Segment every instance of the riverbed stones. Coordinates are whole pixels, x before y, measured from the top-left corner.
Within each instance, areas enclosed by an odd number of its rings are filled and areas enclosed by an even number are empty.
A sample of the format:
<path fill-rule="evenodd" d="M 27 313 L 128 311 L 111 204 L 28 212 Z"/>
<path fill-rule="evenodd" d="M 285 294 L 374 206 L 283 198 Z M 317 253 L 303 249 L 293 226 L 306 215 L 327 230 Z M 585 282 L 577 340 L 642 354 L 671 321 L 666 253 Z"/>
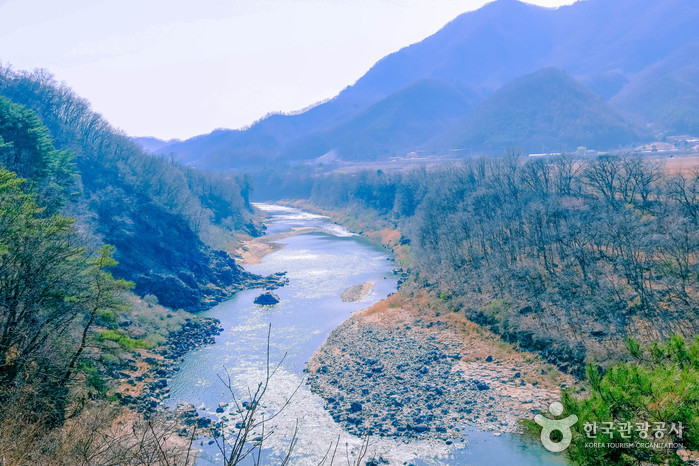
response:
<path fill-rule="evenodd" d="M 184 354 L 189 351 L 200 346 L 214 343 L 216 337 L 222 330 L 219 320 L 210 318 L 198 318 L 194 319 L 187 319 L 180 330 L 170 333 L 166 344 L 154 352 L 161 357 L 145 357 L 142 361 L 148 364 L 149 368 L 145 373 L 133 376 L 123 373 L 122 379 L 130 386 L 144 382 L 139 394 L 134 395 L 122 394 L 117 397 L 123 405 L 132 407 L 142 414 L 147 418 L 158 412 L 166 412 L 163 403 L 169 396 L 168 378 L 179 370 L 178 364 Z M 194 424 L 205 427 L 199 419 L 196 409 L 190 405 L 184 405 L 177 411 L 182 411 L 185 423 Z"/>
<path fill-rule="evenodd" d="M 187 319 L 180 330 L 170 333 L 167 344 L 159 351 L 163 358 L 170 361 L 177 361 L 186 353 L 191 350 L 200 346 L 212 344 L 215 342 L 215 336 L 219 334 L 222 330 L 219 319 L 205 318 L 199 318 L 195 320 L 191 319 Z M 167 367 L 163 369 L 169 374 L 172 368 Z"/>
<path fill-rule="evenodd" d="M 415 338 L 400 330 L 384 328 L 348 320 L 332 332 L 325 344 L 316 354 L 309 365 L 308 383 L 313 391 L 326 399 L 326 408 L 334 419 L 352 433 L 358 435 L 370 434 L 401 437 L 451 439 L 459 436 L 458 426 L 482 415 L 484 422 L 497 423 L 497 417 L 487 418 L 486 413 L 499 411 L 495 398 L 488 396 L 490 386 L 481 380 L 469 378 L 459 367 L 458 344 L 442 342 L 432 338 Z"/>
<path fill-rule="evenodd" d="M 472 380 L 473 384 L 477 390 L 482 391 L 489 390 L 490 388 L 490 386 L 484 382 L 483 382 L 479 380 Z"/>

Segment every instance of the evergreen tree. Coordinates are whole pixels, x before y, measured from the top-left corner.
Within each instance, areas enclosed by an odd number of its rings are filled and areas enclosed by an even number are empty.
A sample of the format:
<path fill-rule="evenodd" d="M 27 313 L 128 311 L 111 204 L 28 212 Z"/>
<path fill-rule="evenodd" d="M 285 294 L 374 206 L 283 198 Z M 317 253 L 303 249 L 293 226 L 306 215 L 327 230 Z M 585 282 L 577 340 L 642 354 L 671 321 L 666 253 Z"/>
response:
<path fill-rule="evenodd" d="M 594 364 L 587 365 L 587 375 L 590 389 L 586 396 L 579 398 L 571 391 L 564 392 L 563 400 L 566 415 L 576 414 L 579 418 L 568 455 L 577 464 L 627 464 L 652 463 L 681 464 L 676 447 L 644 446 L 648 444 L 679 444 L 692 451 L 699 451 L 699 337 L 689 344 L 679 336 L 674 336 L 663 344 L 655 342 L 644 348 L 634 339 L 628 339 L 628 348 L 635 361 L 612 366 L 602 374 Z M 605 446 L 610 443 L 631 445 L 627 447 Z M 593 442 L 604 446 L 595 448 L 585 445 Z M 613 430 L 603 429 L 606 423 L 611 423 Z M 619 426 L 631 427 L 628 431 L 620 430 Z"/>
<path fill-rule="evenodd" d="M 0 362 L 0 404 L 21 406 L 29 421 L 43 420 L 48 425 L 58 425 L 63 422 L 70 383 L 96 320 L 99 316 L 123 308 L 118 293 L 130 286 L 127 282 L 115 281 L 103 268 L 114 265 L 110 256 L 111 250 L 105 246 L 97 258 L 89 259 L 78 243 L 71 219 L 56 214 L 48 215 L 36 203 L 37 195 L 25 193 L 21 188 L 25 181 L 7 170 L 0 169 Z"/>
<path fill-rule="evenodd" d="M 73 154 L 67 150 L 56 150 L 47 129 L 34 112 L 21 105 L 14 103 L 0 95 L 0 165 L 24 178 L 32 181 L 32 187 L 39 195 L 41 204 L 52 212 L 65 203 L 66 197 L 75 182 L 76 173 Z"/>

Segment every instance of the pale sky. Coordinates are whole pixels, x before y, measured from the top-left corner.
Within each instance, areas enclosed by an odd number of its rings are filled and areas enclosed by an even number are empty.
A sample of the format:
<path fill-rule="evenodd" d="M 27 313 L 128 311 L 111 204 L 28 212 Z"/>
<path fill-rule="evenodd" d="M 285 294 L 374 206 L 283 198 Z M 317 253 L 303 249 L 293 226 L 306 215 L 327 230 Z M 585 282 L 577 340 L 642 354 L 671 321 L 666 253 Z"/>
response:
<path fill-rule="evenodd" d="M 383 56 L 431 35 L 459 14 L 482 6 L 487 0 L 63 0 L 0 0 L 0 62 L 22 69 L 46 68 L 84 97 L 115 126 L 134 136 L 155 136 L 161 138 L 186 138 L 218 128 L 236 128 L 247 125 L 272 111 L 293 111 L 334 96 L 345 87 L 353 83 Z M 528 2 L 549 7 L 571 3 L 575 0 L 532 0 Z"/>

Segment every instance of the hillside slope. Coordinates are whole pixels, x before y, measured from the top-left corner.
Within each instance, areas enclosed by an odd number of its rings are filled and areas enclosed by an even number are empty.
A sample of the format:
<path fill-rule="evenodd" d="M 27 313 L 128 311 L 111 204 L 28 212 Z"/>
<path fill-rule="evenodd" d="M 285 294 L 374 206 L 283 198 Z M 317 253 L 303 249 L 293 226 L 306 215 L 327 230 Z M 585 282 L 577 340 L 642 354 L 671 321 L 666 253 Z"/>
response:
<path fill-rule="evenodd" d="M 225 252 L 216 250 L 202 241 L 202 237 L 221 231 L 231 233 L 239 231 L 254 235 L 259 234 L 247 196 L 250 190 L 249 181 L 244 178 L 238 181 L 196 171 L 148 154 L 126 137 L 117 132 L 67 87 L 58 85 L 46 72 L 19 73 L 0 68 L 0 95 L 33 111 L 48 129 L 57 149 L 74 153 L 78 176 L 70 194 L 72 201 L 61 207 L 61 211 L 76 218 L 78 230 L 93 248 L 105 243 L 116 246 L 115 258 L 119 263 L 115 275 L 135 282 L 138 295 L 154 294 L 165 306 L 193 311 L 206 308 L 252 281 L 261 279 L 244 271 Z M 3 131 L 6 143 L 13 143 L 13 132 Z M 10 163 L 6 168 L 14 171 L 19 168 Z"/>
<path fill-rule="evenodd" d="M 468 113 L 474 103 L 480 100 L 476 94 L 438 80 L 420 80 L 391 95 L 330 130 L 314 133 L 290 144 L 283 154 L 283 158 L 294 160 L 303 159 L 315 154 L 324 154 L 332 150 L 344 160 L 370 160 L 393 155 L 404 155 L 436 132 L 451 124 Z"/>
<path fill-rule="evenodd" d="M 613 110 L 603 99 L 586 88 L 562 71 L 554 68 L 547 68 L 519 78 L 505 85 L 475 109 L 471 115 L 430 143 L 428 147 L 441 150 L 458 149 L 469 151 L 486 151 L 502 153 L 510 146 L 524 147 L 525 152 L 573 151 L 579 146 L 613 148 L 627 145 L 646 138 L 642 131 L 626 121 Z"/>
<path fill-rule="evenodd" d="M 612 99 L 612 104 L 629 115 L 634 115 L 643 123 L 657 123 L 659 127 L 669 131 L 684 134 L 699 134 L 699 70 L 699 39 L 689 43 L 670 56 L 633 77 L 627 86 Z"/>

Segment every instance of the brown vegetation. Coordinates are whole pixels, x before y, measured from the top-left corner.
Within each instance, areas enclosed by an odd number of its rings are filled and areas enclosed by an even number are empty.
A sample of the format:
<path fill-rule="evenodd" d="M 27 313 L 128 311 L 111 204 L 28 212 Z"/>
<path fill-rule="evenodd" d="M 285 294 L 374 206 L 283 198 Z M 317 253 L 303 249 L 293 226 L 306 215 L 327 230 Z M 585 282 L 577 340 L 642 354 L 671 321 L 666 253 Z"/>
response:
<path fill-rule="evenodd" d="M 434 291 L 474 322 L 488 326 L 507 341 L 519 343 L 523 348 L 541 352 L 546 358 L 581 377 L 586 359 L 612 361 L 622 356 L 625 337 L 634 334 L 647 341 L 666 338 L 675 333 L 691 337 L 696 333 L 698 292 L 696 277 L 699 264 L 699 171 L 667 172 L 659 163 L 630 154 L 582 158 L 563 156 L 525 160 L 514 152 L 507 157 L 472 159 L 461 164 L 411 172 L 366 172 L 315 178 L 310 200 L 324 208 L 345 208 L 347 216 L 369 225 L 376 218 L 372 231 L 390 227 L 402 231 L 401 248 L 407 251 L 401 265 L 410 270 L 418 285 Z"/>
<path fill-rule="evenodd" d="M 368 308 L 355 312 L 351 319 L 361 323 L 391 328 L 407 324 L 412 327 L 408 332 L 423 334 L 421 338 L 433 336 L 440 340 L 460 343 L 461 363 L 469 374 L 481 371 L 510 376 L 514 370 L 521 372 L 522 379 L 528 382 L 536 382 L 540 389 L 547 390 L 552 397 L 562 386 L 572 386 L 575 380 L 569 375 L 561 372 L 554 366 L 543 361 L 537 356 L 520 351 L 513 345 L 505 342 L 497 335 L 485 328 L 467 319 L 465 315 L 451 311 L 447 305 L 427 292 L 419 291 L 414 294 L 407 291 L 400 291 Z M 444 322 L 449 324 L 444 328 L 438 325 L 426 326 L 431 323 Z M 485 362 L 489 355 L 494 362 Z"/>

